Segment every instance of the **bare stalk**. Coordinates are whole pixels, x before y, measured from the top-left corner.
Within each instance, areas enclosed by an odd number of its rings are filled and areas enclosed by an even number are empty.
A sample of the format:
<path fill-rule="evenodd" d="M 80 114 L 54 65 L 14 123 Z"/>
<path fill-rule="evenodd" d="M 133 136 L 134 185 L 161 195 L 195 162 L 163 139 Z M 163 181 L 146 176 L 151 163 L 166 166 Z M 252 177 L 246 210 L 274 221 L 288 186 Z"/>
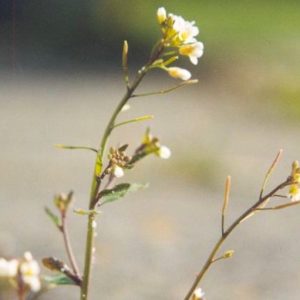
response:
<path fill-rule="evenodd" d="M 80 279 L 81 277 L 77 262 L 71 245 L 69 234 L 67 227 L 66 219 L 66 215 L 64 212 L 61 216 L 61 230 L 63 237 L 65 247 L 68 258 L 72 269 L 77 278 Z"/>
<path fill-rule="evenodd" d="M 221 227 L 222 235 L 224 234 L 225 222 L 225 216 L 229 201 L 229 197 L 231 186 L 231 176 L 227 176 L 225 186 L 225 190 L 223 203 L 222 212 L 221 223 Z"/>
<path fill-rule="evenodd" d="M 203 266 L 201 270 L 198 274 L 187 294 L 183 300 L 189 300 L 202 279 L 212 264 L 215 260 L 215 257 L 218 251 L 227 238 L 238 225 L 243 221 L 250 216 L 261 206 L 269 199 L 279 191 L 292 183 L 292 178 L 286 178 L 288 179 L 280 184 L 270 192 L 264 196 L 260 196 L 258 201 L 248 209 L 229 226 L 227 230 L 225 230 L 213 248 L 208 258 Z"/>

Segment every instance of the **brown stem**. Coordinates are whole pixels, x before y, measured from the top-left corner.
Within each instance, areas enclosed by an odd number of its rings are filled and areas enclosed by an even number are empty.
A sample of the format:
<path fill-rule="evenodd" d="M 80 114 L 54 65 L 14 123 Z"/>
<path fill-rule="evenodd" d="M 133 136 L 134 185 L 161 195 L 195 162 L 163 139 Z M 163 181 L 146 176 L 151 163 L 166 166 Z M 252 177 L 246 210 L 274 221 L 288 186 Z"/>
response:
<path fill-rule="evenodd" d="M 61 217 L 61 231 L 63 236 L 64 242 L 65 247 L 70 264 L 73 271 L 77 278 L 81 281 L 81 277 L 77 262 L 76 261 L 70 240 L 69 234 L 67 228 L 66 218 L 66 214 L 62 212 Z"/>
<path fill-rule="evenodd" d="M 214 261 L 215 256 L 218 251 L 227 238 L 236 227 L 244 220 L 248 217 L 258 208 L 266 201 L 270 198 L 280 190 L 289 185 L 292 184 L 291 178 L 287 178 L 287 180 L 280 184 L 265 196 L 260 196 L 258 201 L 248 209 L 239 217 L 234 221 L 230 227 L 224 232 L 216 243 L 204 265 L 201 270 L 198 274 L 187 294 L 183 300 L 189 300 L 200 282 Z"/>

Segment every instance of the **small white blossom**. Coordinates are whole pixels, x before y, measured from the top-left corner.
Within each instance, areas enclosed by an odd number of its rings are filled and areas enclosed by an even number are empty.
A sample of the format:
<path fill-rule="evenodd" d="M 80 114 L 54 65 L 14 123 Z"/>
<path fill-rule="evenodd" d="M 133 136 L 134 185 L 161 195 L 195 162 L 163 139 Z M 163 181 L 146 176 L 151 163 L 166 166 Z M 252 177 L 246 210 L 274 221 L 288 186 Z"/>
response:
<path fill-rule="evenodd" d="M 113 174 L 115 177 L 120 178 L 124 176 L 124 172 L 123 168 L 119 167 L 120 166 L 115 165 L 113 169 Z"/>
<path fill-rule="evenodd" d="M 157 19 L 159 24 L 163 23 L 166 19 L 167 18 L 167 14 L 165 9 L 164 7 L 160 7 L 159 9 L 158 7 L 157 14 Z"/>
<path fill-rule="evenodd" d="M 23 276 L 23 280 L 25 284 L 27 284 L 32 292 L 38 292 L 41 288 L 41 283 L 39 277 L 35 276 Z"/>
<path fill-rule="evenodd" d="M 0 258 L 0 277 L 4 277 L 9 278 L 13 277 L 17 275 L 18 267 L 18 261 L 16 260 L 7 260 L 3 258 Z"/>
<path fill-rule="evenodd" d="M 174 21 L 173 28 L 178 34 L 179 39 L 184 43 L 189 43 L 196 42 L 196 38 L 195 37 L 199 34 L 199 30 L 197 26 L 193 25 L 196 23 L 194 21 L 190 22 L 185 20 L 180 16 L 169 14 L 169 15 Z"/>
<path fill-rule="evenodd" d="M 203 55 L 203 51 L 204 47 L 202 42 L 197 42 L 195 43 L 182 45 L 179 49 L 179 52 L 181 55 L 188 56 L 191 62 L 195 65 L 199 64 L 198 63 L 198 58 L 199 58 Z"/>
<path fill-rule="evenodd" d="M 158 9 L 157 14 L 158 21 L 161 27 L 163 35 L 164 47 L 169 48 L 167 47 L 177 48 L 179 54 L 184 56 L 188 56 L 192 64 L 198 64 L 198 59 L 203 55 L 203 51 L 204 47 L 202 42 L 196 40 L 199 33 L 199 28 L 195 25 L 195 21 L 187 21 L 182 17 L 171 13 L 167 14 L 165 8 L 162 7 Z M 190 78 L 190 74 L 187 70 L 183 73 L 174 72 L 177 70 L 170 69 L 171 76 L 185 80 L 187 80 Z M 176 55 L 170 59 L 177 60 Z M 164 65 L 169 65 L 169 63 Z"/>
<path fill-rule="evenodd" d="M 191 74 L 188 70 L 177 67 L 169 67 L 171 68 L 167 68 L 167 70 L 170 76 L 177 79 L 185 80 L 189 80 L 191 78 Z"/>
<path fill-rule="evenodd" d="M 36 292 L 40 290 L 41 286 L 40 278 L 39 276 L 40 272 L 40 268 L 37 262 L 33 258 L 30 252 L 24 252 L 24 258 L 19 259 L 7 260 L 0 258 L 0 278 L 4 277 L 11 280 L 17 284 L 20 276 L 22 281 L 31 291 Z"/>
<path fill-rule="evenodd" d="M 204 296 L 205 294 L 201 288 L 198 288 L 194 291 L 192 299 L 195 300 L 204 300 Z"/>
<path fill-rule="evenodd" d="M 163 159 L 169 159 L 171 155 L 171 150 L 166 146 L 160 146 L 158 152 L 158 156 Z"/>
<path fill-rule="evenodd" d="M 40 290 L 41 286 L 41 284 L 39 276 L 40 272 L 40 268 L 36 260 L 34 260 L 31 253 L 27 251 L 24 255 L 24 261 L 20 262 L 20 264 L 19 268 L 22 278 L 23 282 L 29 287 L 31 291 L 36 292 Z"/>

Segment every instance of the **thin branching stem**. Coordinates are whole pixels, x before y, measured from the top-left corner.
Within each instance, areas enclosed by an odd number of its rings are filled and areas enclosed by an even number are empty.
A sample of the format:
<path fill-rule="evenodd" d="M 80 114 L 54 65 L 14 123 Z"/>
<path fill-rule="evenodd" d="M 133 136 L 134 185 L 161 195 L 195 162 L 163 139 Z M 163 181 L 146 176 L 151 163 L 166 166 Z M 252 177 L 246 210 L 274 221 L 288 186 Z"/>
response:
<path fill-rule="evenodd" d="M 98 153 L 98 150 L 92 147 L 86 146 L 73 146 L 69 145 L 57 144 L 58 145 L 54 145 L 58 148 L 70 150 L 88 150 L 92 151 L 96 153 Z"/>
<path fill-rule="evenodd" d="M 231 233 L 237 226 L 251 215 L 270 198 L 279 191 L 286 187 L 292 184 L 292 179 L 287 177 L 287 180 L 283 182 L 267 194 L 265 196 L 261 196 L 257 202 L 249 208 L 230 225 L 224 232 L 218 240 L 210 253 L 208 258 L 203 266 L 201 270 L 198 274 L 187 294 L 183 300 L 189 300 L 202 279 L 212 264 L 215 260 L 215 257 L 218 251 L 227 238 Z"/>
<path fill-rule="evenodd" d="M 195 80 L 184 81 L 179 84 L 169 88 L 160 90 L 158 91 L 146 93 L 140 94 L 135 94 L 131 96 L 133 97 L 142 97 L 156 95 L 160 95 L 168 93 L 180 88 L 188 85 L 197 83 L 199 81 L 195 79 Z"/>
<path fill-rule="evenodd" d="M 121 126 L 129 124 L 143 121 L 151 120 L 155 117 L 152 115 L 147 115 L 143 116 L 132 119 L 121 122 L 114 125 L 114 129 Z"/>
<path fill-rule="evenodd" d="M 103 166 L 103 158 L 108 140 L 114 128 L 116 120 L 119 114 L 124 106 L 128 102 L 148 71 L 150 67 L 153 63 L 162 53 L 164 49 L 163 42 L 159 41 L 154 48 L 150 56 L 148 63 L 138 71 L 137 75 L 135 79 L 131 85 L 127 86 L 126 92 L 113 113 L 107 125 L 100 143 L 100 146 L 97 155 L 94 170 L 91 187 L 90 197 L 89 204 L 89 210 L 93 211 L 98 201 L 97 197 L 100 188 L 101 182 L 100 178 Z M 88 217 L 87 231 L 86 244 L 84 268 L 81 290 L 81 300 L 88 300 L 89 285 L 92 263 L 95 229 L 95 223 L 96 215 L 92 212 Z"/>
<path fill-rule="evenodd" d="M 279 205 L 272 207 L 268 207 L 258 208 L 255 210 L 262 211 L 278 210 L 290 207 L 297 205 L 299 205 L 300 203 L 300 201 L 295 201 L 287 203 L 280 205 Z"/>
<path fill-rule="evenodd" d="M 65 247 L 68 258 L 72 269 L 75 275 L 80 279 L 81 277 L 78 265 L 74 254 L 70 240 L 69 234 L 67 226 L 66 214 L 64 213 L 62 213 L 61 218 L 61 230 L 63 237 Z"/>

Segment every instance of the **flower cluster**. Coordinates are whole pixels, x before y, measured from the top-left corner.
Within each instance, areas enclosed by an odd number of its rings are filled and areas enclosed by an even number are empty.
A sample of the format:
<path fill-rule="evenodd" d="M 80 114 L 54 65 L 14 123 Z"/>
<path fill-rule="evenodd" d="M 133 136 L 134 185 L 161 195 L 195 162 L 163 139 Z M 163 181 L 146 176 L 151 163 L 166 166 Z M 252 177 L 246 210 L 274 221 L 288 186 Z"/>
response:
<path fill-rule="evenodd" d="M 159 157 L 163 159 L 166 159 L 170 158 L 171 154 L 171 150 L 166 146 L 165 145 L 161 145 L 159 140 L 157 137 L 153 137 L 149 129 L 147 129 L 142 141 L 142 143 L 136 150 L 132 158 L 131 162 L 132 164 L 138 161 L 148 155 L 153 153 L 154 154 Z"/>
<path fill-rule="evenodd" d="M 36 260 L 34 260 L 30 252 L 26 252 L 22 258 L 18 259 L 7 260 L 3 258 L 0 258 L 0 279 L 8 281 L 12 283 L 15 287 L 19 287 L 21 284 L 27 291 L 38 292 L 41 287 L 41 283 L 39 275 L 40 273 L 40 268 Z"/>
<path fill-rule="evenodd" d="M 299 201 L 300 199 L 300 170 L 299 163 L 298 161 L 294 161 L 292 165 L 292 169 L 291 176 L 293 183 L 294 184 L 291 184 L 289 189 L 289 193 L 288 195 L 292 202 L 293 201 Z"/>
<path fill-rule="evenodd" d="M 127 166 L 131 159 L 131 157 L 130 157 L 125 154 L 125 150 L 127 149 L 128 145 L 125 145 L 117 149 L 111 147 L 108 155 L 109 161 L 109 165 L 105 172 L 107 173 L 105 174 L 111 174 L 115 177 L 119 178 L 124 176 L 124 169 L 128 167 Z"/>
<path fill-rule="evenodd" d="M 199 30 L 194 21 L 190 22 L 181 17 L 170 13 L 168 15 L 164 7 L 162 7 L 157 10 L 157 20 L 160 25 L 163 37 L 162 42 L 164 48 L 175 50 L 170 52 L 172 55 L 176 54 L 172 58 L 166 61 L 161 63 L 160 67 L 169 73 L 170 76 L 184 80 L 187 80 L 191 78 L 191 73 L 187 70 L 181 68 L 175 67 L 168 67 L 169 64 L 178 58 L 177 55 L 188 56 L 192 64 L 196 65 L 198 64 L 198 60 L 203 54 L 204 47 L 202 42 L 197 41 L 196 37 L 199 33 Z"/>

